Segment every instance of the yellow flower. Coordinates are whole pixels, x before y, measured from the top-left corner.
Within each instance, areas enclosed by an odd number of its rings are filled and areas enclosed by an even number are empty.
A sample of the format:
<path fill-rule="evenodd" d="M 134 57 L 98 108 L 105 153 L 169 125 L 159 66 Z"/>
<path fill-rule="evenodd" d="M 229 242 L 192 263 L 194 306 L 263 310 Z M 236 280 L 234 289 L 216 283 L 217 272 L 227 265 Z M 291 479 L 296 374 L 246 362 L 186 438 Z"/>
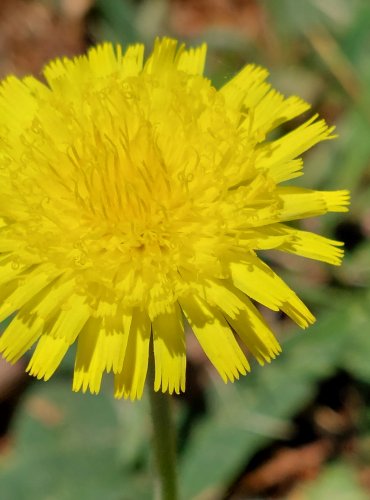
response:
<path fill-rule="evenodd" d="M 114 372 L 115 397 L 141 398 L 146 377 L 151 336 L 153 340 L 155 364 L 155 390 L 172 393 L 185 390 L 186 355 L 184 325 L 189 324 L 205 352 L 224 380 L 234 380 L 251 369 L 236 339 L 235 333 L 262 365 L 280 353 L 280 346 L 252 300 L 277 311 L 282 310 L 303 328 L 315 319 L 298 297 L 258 256 L 258 251 L 271 248 L 339 265 L 342 256 L 341 243 L 285 225 L 286 221 L 315 216 L 331 211 L 347 211 L 348 191 L 325 192 L 279 185 L 302 174 L 301 154 L 315 144 L 331 137 L 332 129 L 315 116 L 281 138 L 271 140 L 269 133 L 281 124 L 306 111 L 310 107 L 298 97 L 285 98 L 265 83 L 267 71 L 250 64 L 218 91 L 203 74 L 207 46 L 187 50 L 170 39 L 157 40 L 152 53 L 144 63 L 142 44 L 129 46 L 125 53 L 108 43 L 92 48 L 86 56 L 52 61 L 44 70 L 45 84 L 31 77 L 6 79 L 0 87 L 0 321 L 16 314 L 0 339 L 0 349 L 6 359 L 14 363 L 37 341 L 28 369 L 30 375 L 49 380 L 71 345 L 78 341 L 72 390 L 99 392 L 103 372 Z"/>

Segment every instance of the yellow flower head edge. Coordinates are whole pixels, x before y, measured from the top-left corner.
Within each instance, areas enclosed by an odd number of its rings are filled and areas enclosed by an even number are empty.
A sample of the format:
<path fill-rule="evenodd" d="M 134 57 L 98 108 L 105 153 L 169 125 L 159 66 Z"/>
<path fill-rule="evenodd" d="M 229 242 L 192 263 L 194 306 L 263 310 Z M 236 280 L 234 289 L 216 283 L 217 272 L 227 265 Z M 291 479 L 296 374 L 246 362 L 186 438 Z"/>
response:
<path fill-rule="evenodd" d="M 339 265 L 342 257 L 341 243 L 285 225 L 287 221 L 320 215 L 332 211 L 347 211 L 349 196 L 348 191 L 318 191 L 279 185 L 302 174 L 301 154 L 319 142 L 331 138 L 333 130 L 315 116 L 279 139 L 269 139 L 270 131 L 304 112 L 310 107 L 298 97 L 285 98 L 266 83 L 267 70 L 249 64 L 218 91 L 203 74 L 207 46 L 188 49 L 169 38 L 158 39 L 145 62 L 143 45 L 131 45 L 125 51 L 108 43 L 90 49 L 86 56 L 52 61 L 44 70 L 45 84 L 33 78 L 7 78 L 0 86 L 0 321 L 15 315 L 0 339 L 0 351 L 7 360 L 14 363 L 37 342 L 27 369 L 32 376 L 49 380 L 72 344 L 78 342 L 72 390 L 99 392 L 104 371 L 114 373 L 115 396 L 134 399 L 142 397 L 152 337 L 155 363 L 155 390 L 172 393 L 185 390 L 186 349 L 184 324 L 190 326 L 202 348 L 225 382 L 251 370 L 236 335 L 261 364 L 276 357 L 281 348 L 253 302 L 258 302 L 276 311 L 282 310 L 304 329 L 315 319 L 294 292 L 259 258 L 259 250 L 274 249 Z"/>

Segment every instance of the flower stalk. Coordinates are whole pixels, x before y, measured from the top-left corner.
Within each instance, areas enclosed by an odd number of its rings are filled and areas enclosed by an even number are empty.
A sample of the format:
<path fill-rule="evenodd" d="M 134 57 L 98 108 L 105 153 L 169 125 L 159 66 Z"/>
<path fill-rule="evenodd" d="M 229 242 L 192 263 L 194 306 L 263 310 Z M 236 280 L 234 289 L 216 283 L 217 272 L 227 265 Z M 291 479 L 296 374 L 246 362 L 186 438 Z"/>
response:
<path fill-rule="evenodd" d="M 153 390 L 154 382 L 154 358 L 152 349 L 149 362 L 148 385 L 151 411 L 152 427 L 152 439 L 155 465 L 155 500 L 178 500 L 177 462 L 176 457 L 176 444 L 175 430 L 171 410 L 171 396 L 167 393 L 157 392 Z"/>

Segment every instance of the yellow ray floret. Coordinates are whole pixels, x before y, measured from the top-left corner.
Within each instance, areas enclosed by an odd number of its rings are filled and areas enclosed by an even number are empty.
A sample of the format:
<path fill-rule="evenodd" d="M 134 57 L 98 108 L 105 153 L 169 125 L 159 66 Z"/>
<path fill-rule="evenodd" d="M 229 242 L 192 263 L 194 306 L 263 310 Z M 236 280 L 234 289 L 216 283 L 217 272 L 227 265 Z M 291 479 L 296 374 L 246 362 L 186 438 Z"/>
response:
<path fill-rule="evenodd" d="M 189 296 L 182 298 L 180 303 L 186 317 L 201 346 L 210 360 L 216 368 L 225 382 L 229 380 L 233 381 L 239 378 L 240 373 L 244 375 L 250 370 L 248 362 L 236 341 L 226 321 L 218 311 L 205 303 L 202 299 Z"/>
<path fill-rule="evenodd" d="M 273 310 L 280 310 L 284 312 L 289 316 L 300 326 L 303 328 L 314 322 L 314 317 L 303 303 L 293 291 L 265 264 L 257 257 L 251 254 L 241 262 L 231 262 L 229 266 L 231 279 L 234 286 L 253 299 Z"/>
<path fill-rule="evenodd" d="M 240 298 L 244 304 L 236 317 L 226 316 L 226 319 L 259 363 L 263 365 L 265 361 L 269 362 L 277 356 L 281 351 L 280 346 L 270 329 L 257 309 L 245 295 L 239 294 Z M 236 290 L 234 293 L 238 293 Z"/>
<path fill-rule="evenodd" d="M 0 353 L 13 364 L 36 344 L 27 369 L 31 375 L 47 380 L 53 375 L 73 342 L 77 344 L 72 390 L 99 393 L 105 373 L 113 372 L 115 396 L 134 399 L 142 397 L 150 358 L 154 364 L 154 390 L 177 394 L 186 388 L 186 335 L 189 325 L 209 359 L 225 381 L 233 381 L 251 369 L 241 343 L 259 363 L 270 362 L 282 349 L 253 301 L 287 314 L 303 329 L 314 321 L 313 315 L 288 285 L 261 260 L 259 250 L 274 249 L 339 265 L 343 255 L 341 243 L 284 224 L 288 221 L 348 210 L 348 191 L 317 191 L 278 184 L 303 174 L 302 154 L 316 144 L 333 137 L 333 129 L 315 115 L 285 135 L 276 135 L 275 128 L 309 110 L 309 105 L 296 96 L 284 97 L 266 82 L 267 70 L 249 64 L 218 91 L 203 74 L 206 60 L 206 45 L 188 49 L 170 38 L 156 39 L 152 53 L 145 57 L 142 43 L 124 48 L 107 43 L 91 48 L 85 56 L 52 60 L 43 71 L 44 79 L 8 77 L 0 86 L 0 321 L 10 319 L 0 339 Z"/>
<path fill-rule="evenodd" d="M 136 309 L 133 314 L 123 368 L 121 372 L 115 375 L 115 393 L 116 397 L 122 397 L 129 398 L 133 400 L 142 397 L 148 367 L 149 349 L 149 343 L 151 331 L 151 327 L 149 318 L 146 312 Z"/>
<path fill-rule="evenodd" d="M 185 390 L 186 351 L 185 342 L 185 337 L 183 321 L 179 305 L 175 303 L 170 311 L 166 313 L 158 315 L 153 322 L 153 335 L 155 366 L 155 376 L 154 389 L 177 394 Z"/>

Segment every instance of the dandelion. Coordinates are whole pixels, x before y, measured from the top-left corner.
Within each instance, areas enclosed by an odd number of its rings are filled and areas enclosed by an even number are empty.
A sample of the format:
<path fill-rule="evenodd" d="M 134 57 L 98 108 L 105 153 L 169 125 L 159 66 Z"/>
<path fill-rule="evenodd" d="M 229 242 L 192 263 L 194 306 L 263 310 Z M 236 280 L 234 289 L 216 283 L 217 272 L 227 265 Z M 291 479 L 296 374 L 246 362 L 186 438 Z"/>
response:
<path fill-rule="evenodd" d="M 279 344 L 254 303 L 285 313 L 303 329 L 315 320 L 311 313 L 298 297 L 259 256 L 259 250 L 275 249 L 339 266 L 343 252 L 340 243 L 287 225 L 288 221 L 348 210 L 348 191 L 316 191 L 280 184 L 302 174 L 301 154 L 319 142 L 331 138 L 333 130 L 315 116 L 277 140 L 270 132 L 309 109 L 309 105 L 297 97 L 285 98 L 266 83 L 267 71 L 249 64 L 218 91 L 203 74 L 207 46 L 188 49 L 169 38 L 156 40 L 152 54 L 144 61 L 144 48 L 141 44 L 129 46 L 126 51 L 107 43 L 91 49 L 86 56 L 54 60 L 44 70 L 45 84 L 32 77 L 6 79 L 0 87 L 0 321 L 15 315 L 0 339 L 0 351 L 8 361 L 15 362 L 37 343 L 26 371 L 40 379 L 50 379 L 72 344 L 77 343 L 73 389 L 99 393 L 103 372 L 114 372 L 115 396 L 134 399 L 142 396 L 152 338 L 155 364 L 154 390 L 171 393 L 185 390 L 186 345 L 184 325 L 190 325 L 201 346 L 226 383 L 251 370 L 238 341 L 237 336 L 261 365 L 281 352 Z"/>

